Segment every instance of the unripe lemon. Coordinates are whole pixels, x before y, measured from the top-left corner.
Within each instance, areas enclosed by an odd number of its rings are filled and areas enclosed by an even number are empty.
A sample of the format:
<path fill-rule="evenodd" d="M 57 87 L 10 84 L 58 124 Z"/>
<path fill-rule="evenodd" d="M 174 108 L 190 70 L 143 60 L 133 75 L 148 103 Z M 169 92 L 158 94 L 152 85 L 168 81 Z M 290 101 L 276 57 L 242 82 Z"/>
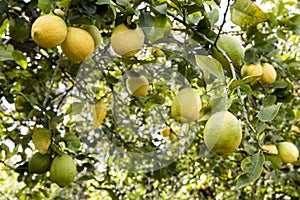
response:
<path fill-rule="evenodd" d="M 220 35 L 220 36 L 217 42 L 218 47 L 224 51 L 231 61 L 234 67 L 238 67 L 242 66 L 244 60 L 245 50 L 240 41 L 239 38 L 233 36 L 227 35 Z M 212 50 L 212 56 L 220 62 L 225 69 L 230 69 L 230 65 L 220 51 L 219 53 L 217 49 L 213 47 Z"/>
<path fill-rule="evenodd" d="M 199 117 L 199 112 L 201 109 L 202 105 L 200 97 L 192 88 L 186 88 L 179 91 L 172 102 L 171 111 L 172 116 L 175 120 L 183 122 L 183 123 L 190 122 L 197 120 Z"/>
<path fill-rule="evenodd" d="M 28 165 L 29 169 L 29 172 L 32 173 L 42 174 L 46 172 L 50 169 L 51 159 L 51 155 L 49 154 L 42 154 L 38 152 L 34 154 L 29 161 Z"/>
<path fill-rule="evenodd" d="M 129 76 L 127 80 L 126 81 L 126 86 L 128 90 L 131 95 L 137 97 L 146 96 L 148 93 L 150 86 L 149 88 L 149 83 L 146 77 L 142 75 L 138 76 Z"/>
<path fill-rule="evenodd" d="M 209 150 L 216 153 L 227 154 L 231 153 L 237 149 L 241 142 L 242 138 L 242 128 L 240 123 L 236 117 L 231 113 L 227 111 L 219 111 L 221 112 L 214 113 L 208 120 L 205 126 L 204 133 L 204 142 Z"/>
<path fill-rule="evenodd" d="M 131 57 L 135 55 L 142 47 L 144 43 L 144 35 L 141 29 L 138 27 L 135 29 L 130 29 L 124 24 L 120 24 L 113 30 L 110 40 L 111 38 L 111 44 L 114 51 L 119 55 L 126 57 Z"/>
<path fill-rule="evenodd" d="M 42 47 L 46 48 L 50 48 L 55 47 L 59 45 L 66 39 L 67 33 L 67 28 L 66 24 L 63 19 L 58 16 L 47 14 L 49 15 L 44 15 L 37 18 L 33 24 L 31 30 L 31 36 L 35 43 Z"/>
<path fill-rule="evenodd" d="M 258 62 L 257 64 L 243 65 L 243 67 L 241 69 L 241 73 L 242 77 L 256 77 L 257 75 L 257 79 L 256 80 L 260 79 L 260 75 L 261 76 L 263 72 L 262 67 Z"/>
<path fill-rule="evenodd" d="M 267 63 L 263 63 L 265 64 L 262 64 L 262 68 L 263 72 L 261 78 L 260 77 L 260 82 L 266 84 L 271 84 L 275 82 L 277 75 L 275 68 L 271 65 Z"/>
<path fill-rule="evenodd" d="M 64 187 L 74 181 L 74 179 L 77 174 L 77 170 L 75 161 L 68 155 L 67 154 L 63 154 L 63 155 L 56 156 L 52 162 L 50 168 L 50 177 L 53 182 L 57 183 L 60 187 Z"/>
<path fill-rule="evenodd" d="M 278 151 L 281 158 L 282 162 L 287 163 L 293 163 L 298 160 L 299 155 L 299 151 L 297 147 L 292 143 L 288 142 L 280 142 L 278 145 Z"/>
<path fill-rule="evenodd" d="M 67 36 L 63 43 L 61 45 L 62 50 L 65 55 L 71 60 L 75 62 L 81 62 L 86 60 L 89 59 L 94 49 L 94 40 L 92 36 L 85 30 L 81 28 L 75 27 L 68 27 L 68 31 Z"/>

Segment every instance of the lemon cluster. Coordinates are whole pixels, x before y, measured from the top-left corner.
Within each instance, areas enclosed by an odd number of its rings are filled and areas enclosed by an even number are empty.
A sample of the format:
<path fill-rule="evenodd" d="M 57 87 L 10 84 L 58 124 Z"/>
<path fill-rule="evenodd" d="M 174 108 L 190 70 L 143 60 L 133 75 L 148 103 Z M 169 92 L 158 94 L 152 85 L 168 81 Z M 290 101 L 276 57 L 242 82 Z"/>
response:
<path fill-rule="evenodd" d="M 66 57 L 75 62 L 81 62 L 86 60 L 90 58 L 95 48 L 98 47 L 102 40 L 100 32 L 96 26 L 92 25 L 86 25 L 79 27 L 67 27 L 66 22 L 60 17 L 52 14 L 49 14 L 38 17 L 33 24 L 31 30 L 31 36 L 35 43 L 42 47 L 46 48 L 50 48 L 60 46 L 62 50 Z"/>
<path fill-rule="evenodd" d="M 275 82 L 277 75 L 277 73 L 275 69 L 272 64 L 266 63 L 261 64 L 259 63 L 255 63 L 257 64 L 243 65 L 243 67 L 241 69 L 241 73 L 242 77 L 256 77 L 256 79 L 254 79 L 264 84 L 271 84 Z"/>

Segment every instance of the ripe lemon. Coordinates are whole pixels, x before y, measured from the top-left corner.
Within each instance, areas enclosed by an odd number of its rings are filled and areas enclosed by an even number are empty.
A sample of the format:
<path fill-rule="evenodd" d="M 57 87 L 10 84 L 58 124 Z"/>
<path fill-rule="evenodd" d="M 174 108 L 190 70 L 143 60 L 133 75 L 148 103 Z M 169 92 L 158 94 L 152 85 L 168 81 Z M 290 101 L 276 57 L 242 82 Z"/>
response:
<path fill-rule="evenodd" d="M 67 28 L 66 24 L 63 19 L 55 15 L 53 15 L 47 14 L 49 15 L 44 15 L 37 18 L 33 24 L 31 30 L 31 34 L 32 38 L 36 44 L 37 43 L 40 46 L 45 48 L 49 48 L 54 47 L 59 45 L 66 39 L 67 33 Z"/>
<path fill-rule="evenodd" d="M 267 63 L 263 63 L 265 64 L 262 64 L 262 68 L 263 72 L 261 78 L 260 77 L 260 82 L 266 84 L 271 84 L 275 82 L 277 75 L 275 68 L 271 65 Z"/>
<path fill-rule="evenodd" d="M 209 150 L 216 153 L 227 154 L 231 153 L 236 150 L 236 148 L 240 145 L 242 138 L 242 129 L 241 125 L 236 117 L 231 113 L 227 111 L 219 111 L 221 112 L 214 113 L 208 120 L 205 126 L 204 133 L 204 142 Z"/>
<path fill-rule="evenodd" d="M 113 30 L 110 40 L 111 38 L 111 44 L 114 51 L 119 55 L 126 57 L 131 57 L 135 55 L 142 47 L 144 43 L 144 35 L 141 29 L 138 27 L 135 29 L 130 29 L 124 24 L 120 24 Z"/>
<path fill-rule="evenodd" d="M 87 60 L 91 55 L 94 49 L 94 40 L 92 36 L 85 30 L 81 28 L 75 27 L 68 27 L 67 37 L 61 45 L 62 50 L 65 55 L 71 60 L 75 62 L 81 62 Z"/>
<path fill-rule="evenodd" d="M 186 88 L 179 91 L 172 102 L 171 111 L 172 116 L 175 120 L 183 122 L 183 123 L 190 122 L 197 120 L 199 117 L 199 112 L 201 109 L 202 105 L 200 97 L 192 88 Z"/>
<path fill-rule="evenodd" d="M 42 154 L 38 152 L 34 154 L 29 161 L 28 165 L 29 169 L 29 172 L 32 173 L 42 174 L 46 172 L 50 169 L 51 159 L 51 155 L 49 154 Z"/>
<path fill-rule="evenodd" d="M 231 61 L 234 67 L 238 67 L 242 66 L 244 60 L 245 50 L 240 41 L 239 38 L 233 36 L 227 35 L 220 35 L 220 36 L 217 42 L 217 46 L 224 51 Z M 230 69 L 230 65 L 221 52 L 219 52 L 214 46 L 212 49 L 212 56 L 220 62 L 225 69 Z"/>
<path fill-rule="evenodd" d="M 64 155 L 59 155 L 55 157 L 51 164 L 50 169 L 50 177 L 53 182 L 57 183 L 60 187 L 64 187 L 74 181 L 74 179 L 77 174 L 77 170 L 75 161 L 68 155 L 66 154 L 62 154 Z"/>
<path fill-rule="evenodd" d="M 243 65 L 243 67 L 241 69 L 241 74 L 243 78 L 246 77 L 257 77 L 256 81 L 257 80 L 261 78 L 260 77 L 262 76 L 263 69 L 262 71 L 262 67 L 258 62 L 257 64 Z"/>
<path fill-rule="evenodd" d="M 169 137 L 171 132 L 169 127 L 166 127 L 161 130 L 161 135 L 164 137 Z"/>
<path fill-rule="evenodd" d="M 134 76 L 129 76 L 127 80 L 126 81 L 126 86 L 128 90 L 131 95 L 137 97 L 146 96 L 148 93 L 150 86 L 149 88 L 149 83 L 146 77 L 142 75 L 136 77 Z"/>
<path fill-rule="evenodd" d="M 297 160 L 299 156 L 299 152 L 297 147 L 292 143 L 288 142 L 280 142 L 278 145 L 278 151 L 281 158 L 282 162 L 287 163 L 293 163 Z"/>

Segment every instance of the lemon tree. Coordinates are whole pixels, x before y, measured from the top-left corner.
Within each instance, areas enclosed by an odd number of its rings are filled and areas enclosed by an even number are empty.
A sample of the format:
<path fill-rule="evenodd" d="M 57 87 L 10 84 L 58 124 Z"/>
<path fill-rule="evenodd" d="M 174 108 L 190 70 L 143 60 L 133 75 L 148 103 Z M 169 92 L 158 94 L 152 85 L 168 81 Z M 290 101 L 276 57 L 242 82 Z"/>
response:
<path fill-rule="evenodd" d="M 284 1 L 226 0 L 199 1 L 195 0 L 173 1 L 43 0 L 33 1 L 18 0 L 14 1 L 0 1 L 0 31 L 1 35 L 0 50 L 0 196 L 4 199 L 205 199 L 300 199 L 298 152 L 300 145 L 299 81 L 300 77 L 299 60 L 300 7 L 297 0 Z M 130 72 L 142 72 L 142 76 L 134 76 Z"/>

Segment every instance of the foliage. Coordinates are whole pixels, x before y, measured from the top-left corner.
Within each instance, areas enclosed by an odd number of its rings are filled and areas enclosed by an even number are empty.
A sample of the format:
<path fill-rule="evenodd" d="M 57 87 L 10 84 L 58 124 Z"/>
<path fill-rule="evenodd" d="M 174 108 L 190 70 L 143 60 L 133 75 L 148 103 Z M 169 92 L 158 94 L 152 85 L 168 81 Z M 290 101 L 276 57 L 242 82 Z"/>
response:
<path fill-rule="evenodd" d="M 0 44 L 0 95 L 1 99 L 0 116 L 0 199 L 191 199 L 296 199 L 300 197 L 300 161 L 283 165 L 279 155 L 270 154 L 262 149 L 263 145 L 288 141 L 300 148 L 300 110 L 299 106 L 300 66 L 300 7 L 297 1 L 269 0 L 255 1 L 245 0 L 229 1 L 181 0 L 162 0 L 158 1 L 138 0 L 42 0 L 22 1 L 0 0 L 0 32 L 2 36 Z M 102 43 L 94 52 L 92 58 L 82 63 L 74 63 L 63 55 L 60 48 L 43 48 L 36 45 L 30 36 L 30 28 L 37 17 L 60 8 L 64 13 L 63 18 L 68 26 L 94 25 L 101 30 Z M 66 153 L 76 161 L 78 173 L 73 183 L 62 189 L 50 181 L 49 172 L 43 174 L 28 173 L 28 162 L 33 154 L 37 151 L 32 141 L 32 131 L 37 128 L 45 128 L 51 132 L 51 143 L 48 151 L 53 157 Z M 223 34 L 238 36 L 246 49 L 244 63 L 270 63 L 276 68 L 277 78 L 274 84 L 263 84 L 240 76 L 240 68 L 231 66 L 227 69 L 210 56 L 214 47 L 220 51 L 216 41 Z M 243 142 L 235 152 L 226 156 L 208 152 L 203 142 L 203 132 L 206 121 L 214 113 L 221 110 L 229 110 L 241 121 L 243 128 Z M 191 86 L 201 96 L 202 106 L 199 121 L 182 125 L 171 118 L 171 102 L 179 88 Z M 130 58 L 119 57 L 112 51 L 109 39 L 114 28 L 123 23 L 134 29 L 138 24 L 144 31 L 146 41 L 142 50 Z M 149 95 L 137 99 L 127 94 L 124 82 L 129 72 L 146 76 L 150 83 Z M 106 106 L 106 115 L 100 127 L 93 130 L 93 109 L 96 102 L 104 102 Z M 173 141 L 160 135 L 161 130 L 167 126 L 176 137 Z M 263 5 L 267 5 L 268 10 L 263 10 Z M 150 53 L 159 49 L 159 54 Z"/>

